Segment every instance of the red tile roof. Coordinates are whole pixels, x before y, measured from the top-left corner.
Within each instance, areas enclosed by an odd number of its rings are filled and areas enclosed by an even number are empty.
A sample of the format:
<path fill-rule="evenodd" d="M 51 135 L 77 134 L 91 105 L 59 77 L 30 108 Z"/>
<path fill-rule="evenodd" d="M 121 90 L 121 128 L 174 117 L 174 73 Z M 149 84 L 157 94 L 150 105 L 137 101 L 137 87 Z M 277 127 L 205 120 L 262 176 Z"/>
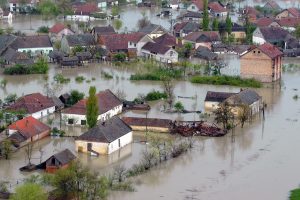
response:
<path fill-rule="evenodd" d="M 175 32 L 180 32 L 181 28 L 182 30 L 188 22 L 178 22 L 180 23 L 176 23 L 173 28 Z"/>
<path fill-rule="evenodd" d="M 98 11 L 99 11 L 99 10 L 96 3 L 84 3 L 86 4 L 73 5 L 73 7 L 72 7 L 75 14 L 80 15 L 91 15 L 89 14 L 94 13 Z"/>
<path fill-rule="evenodd" d="M 300 17 L 300 11 L 296 8 L 289 8 L 287 9 L 289 13 L 295 17 Z"/>
<path fill-rule="evenodd" d="M 282 52 L 275 46 L 269 43 L 265 43 L 257 47 L 260 50 L 268 56 L 273 59 L 274 58 L 278 56 L 281 56 L 282 54 Z"/>
<path fill-rule="evenodd" d="M 19 111 L 23 111 L 22 110 L 29 114 L 30 114 L 46 109 L 54 106 L 53 100 L 52 99 L 42 95 L 43 94 L 37 93 L 32 93 L 19 98 L 15 103 L 9 106 L 7 110 Z"/>
<path fill-rule="evenodd" d="M 287 18 L 282 18 L 278 20 L 275 21 L 281 26 L 284 27 L 295 27 L 300 24 L 300 18 L 297 18 L 289 17 Z"/>
<path fill-rule="evenodd" d="M 142 39 L 146 34 L 145 33 L 137 32 L 136 33 L 120 34 L 101 35 L 99 38 L 100 44 L 106 46 L 107 49 L 111 51 L 122 50 L 127 50 L 128 48 L 128 42 L 132 42 L 136 43 Z"/>
<path fill-rule="evenodd" d="M 168 34 L 170 33 L 166 33 L 162 35 L 161 36 L 154 39 L 154 42 L 161 45 L 168 46 L 181 46 L 181 44 L 178 44 L 177 41 L 176 37 L 172 35 Z"/>
<path fill-rule="evenodd" d="M 213 41 L 220 41 L 220 36 L 218 31 L 203 31 L 201 32 L 193 32 L 184 37 L 184 39 L 189 41 L 196 42 L 197 42 L 200 37 L 201 36 L 205 36 L 208 40 Z"/>
<path fill-rule="evenodd" d="M 31 116 L 29 116 L 17 121 L 9 126 L 8 129 L 12 130 L 16 130 L 26 138 L 28 138 L 27 139 L 42 133 L 46 131 L 50 131 L 51 129 L 51 128 L 43 123 L 36 119 Z"/>
<path fill-rule="evenodd" d="M 118 97 L 116 97 L 108 88 L 107 90 L 99 92 L 97 95 L 98 99 L 98 102 L 99 114 L 101 114 L 105 113 L 110 110 L 122 104 Z M 86 113 L 86 105 L 87 99 L 83 99 L 71 107 L 66 109 L 62 111 L 62 113 L 69 114 L 85 115 Z"/>
<path fill-rule="evenodd" d="M 225 8 L 221 5 L 219 4 L 221 3 L 215 2 L 210 2 L 208 5 L 208 6 L 213 12 L 217 13 L 226 12 L 227 11 L 226 8 Z"/>
<path fill-rule="evenodd" d="M 197 7 L 199 10 L 203 10 L 204 6 L 204 4 L 203 0 L 193 0 L 192 3 L 197 6 Z"/>
<path fill-rule="evenodd" d="M 257 21 L 255 22 L 258 27 L 262 27 L 269 26 L 274 20 L 274 19 L 266 17 L 261 18 L 257 19 Z"/>
<path fill-rule="evenodd" d="M 65 25 L 61 23 L 56 23 L 58 24 L 53 25 L 49 30 L 50 33 L 54 33 L 57 34 L 62 31 L 62 30 L 66 28 L 66 26 Z"/>

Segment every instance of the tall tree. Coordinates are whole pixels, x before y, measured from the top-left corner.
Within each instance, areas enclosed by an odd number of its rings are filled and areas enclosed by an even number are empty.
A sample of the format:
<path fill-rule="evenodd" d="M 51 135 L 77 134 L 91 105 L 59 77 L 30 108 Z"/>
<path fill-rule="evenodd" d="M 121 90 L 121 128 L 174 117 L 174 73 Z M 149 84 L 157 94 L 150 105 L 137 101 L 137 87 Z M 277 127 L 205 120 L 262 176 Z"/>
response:
<path fill-rule="evenodd" d="M 123 22 L 119 19 L 115 19 L 117 20 L 114 20 L 113 24 L 116 30 L 119 31 L 123 25 Z"/>
<path fill-rule="evenodd" d="M 299 40 L 300 36 L 300 25 L 297 25 L 295 32 L 296 39 L 297 37 Z"/>
<path fill-rule="evenodd" d="M 26 183 L 16 188 L 16 192 L 14 193 L 10 199 L 11 200 L 47 200 L 48 198 L 48 196 L 44 189 L 40 185 L 32 183 Z"/>
<path fill-rule="evenodd" d="M 253 33 L 255 29 L 255 26 L 251 25 L 251 24 L 248 19 L 249 18 L 246 18 L 246 22 L 245 26 L 246 30 L 246 41 L 248 44 L 252 44 L 253 40 L 252 42 Z M 299 35 L 300 37 L 300 34 Z"/>
<path fill-rule="evenodd" d="M 96 89 L 93 85 L 93 87 L 90 87 L 89 92 L 89 96 L 86 103 L 86 117 L 87 123 L 89 128 L 94 128 L 92 127 L 96 126 L 99 113 L 98 115 L 98 111 L 99 109 L 98 106 L 98 99 L 96 95 Z"/>
<path fill-rule="evenodd" d="M 213 31 L 219 31 L 219 22 L 217 18 L 214 18 L 212 25 L 213 29 Z"/>
<path fill-rule="evenodd" d="M 228 34 L 229 36 L 232 32 L 232 26 L 233 26 L 231 18 L 229 15 L 229 11 L 227 14 L 226 21 L 226 31 Z"/>
<path fill-rule="evenodd" d="M 203 31 L 209 31 L 209 20 L 208 5 L 208 0 L 204 0 L 204 7 L 203 5 L 204 9 L 203 14 L 202 27 Z"/>

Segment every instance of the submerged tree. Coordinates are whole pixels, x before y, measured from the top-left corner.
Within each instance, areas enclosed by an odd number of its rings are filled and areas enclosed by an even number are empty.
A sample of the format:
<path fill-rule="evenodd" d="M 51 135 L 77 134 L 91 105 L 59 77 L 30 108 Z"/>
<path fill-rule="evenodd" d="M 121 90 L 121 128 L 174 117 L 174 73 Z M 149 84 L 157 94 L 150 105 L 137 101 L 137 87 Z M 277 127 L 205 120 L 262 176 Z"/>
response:
<path fill-rule="evenodd" d="M 5 156 L 3 157 L 7 160 L 10 159 L 12 151 L 12 144 L 11 140 L 7 139 L 5 139 L 5 141 L 4 139 L 0 145 L 0 152 L 2 156 Z"/>
<path fill-rule="evenodd" d="M 86 116 L 87 124 L 89 128 L 94 128 L 92 127 L 96 126 L 99 113 L 98 115 L 98 111 L 99 109 L 98 106 L 98 99 L 96 95 L 96 88 L 94 87 L 90 87 L 89 92 L 89 96 L 86 103 Z"/>
<path fill-rule="evenodd" d="M 239 106 L 238 115 L 238 120 L 240 121 L 241 125 L 242 129 L 243 127 L 245 122 L 249 119 L 250 115 L 250 107 L 248 105 L 244 104 L 243 104 Z"/>
<path fill-rule="evenodd" d="M 167 95 L 167 101 L 166 99 L 168 106 L 169 104 L 169 109 L 171 109 L 173 104 L 174 94 L 174 84 L 172 78 L 171 78 L 167 76 L 163 76 L 162 79 L 164 91 Z"/>
<path fill-rule="evenodd" d="M 234 118 L 234 115 L 231 108 L 227 102 L 226 102 L 219 104 L 219 107 L 214 111 L 215 117 L 215 121 L 218 123 L 222 123 L 224 131 L 226 128 L 227 130 L 230 123 Z"/>
<path fill-rule="evenodd" d="M 117 20 L 114 20 L 113 24 L 116 30 L 119 31 L 123 25 L 123 22 L 119 19 L 115 19 Z"/>
<path fill-rule="evenodd" d="M 26 183 L 16 188 L 16 193 L 11 196 L 10 200 L 47 200 L 48 198 L 48 196 L 45 190 L 39 184 L 31 183 Z"/>

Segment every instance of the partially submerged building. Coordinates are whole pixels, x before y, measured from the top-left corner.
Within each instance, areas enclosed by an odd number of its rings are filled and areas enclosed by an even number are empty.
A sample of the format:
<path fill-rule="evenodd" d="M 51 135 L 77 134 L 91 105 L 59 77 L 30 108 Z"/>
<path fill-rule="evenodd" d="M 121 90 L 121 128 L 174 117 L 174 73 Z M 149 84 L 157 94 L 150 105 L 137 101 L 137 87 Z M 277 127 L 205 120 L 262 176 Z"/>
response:
<path fill-rule="evenodd" d="M 172 123 L 172 120 L 166 119 L 148 118 L 129 117 L 123 117 L 122 120 L 131 127 L 133 131 L 141 131 L 160 132 L 165 133 L 170 132 L 170 127 Z"/>

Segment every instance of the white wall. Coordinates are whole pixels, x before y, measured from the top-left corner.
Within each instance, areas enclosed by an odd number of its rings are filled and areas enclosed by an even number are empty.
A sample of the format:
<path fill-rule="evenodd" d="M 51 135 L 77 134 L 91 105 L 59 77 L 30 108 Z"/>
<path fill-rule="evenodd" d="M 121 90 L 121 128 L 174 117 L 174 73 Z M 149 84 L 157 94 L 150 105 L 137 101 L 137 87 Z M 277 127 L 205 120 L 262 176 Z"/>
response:
<path fill-rule="evenodd" d="M 132 142 L 132 131 L 128 133 L 119 138 L 112 142 L 108 145 L 108 154 L 110 154 L 115 151 L 123 147 Z M 120 148 L 119 145 L 119 140 L 120 138 Z"/>
<path fill-rule="evenodd" d="M 193 3 L 191 4 L 187 7 L 187 11 L 196 12 L 200 11 L 199 10 L 197 6 Z"/>
<path fill-rule="evenodd" d="M 107 120 L 116 115 L 121 113 L 122 112 L 123 104 L 121 104 L 119 105 L 105 113 L 102 114 L 98 116 L 98 121 L 103 121 Z M 73 124 L 68 124 L 68 119 L 74 119 L 74 124 L 72 125 L 81 125 L 81 120 L 86 120 L 86 115 L 72 114 L 62 113 L 62 119 L 66 119 L 66 125 L 71 125 Z"/>
<path fill-rule="evenodd" d="M 31 114 L 31 116 L 37 119 L 39 119 L 55 112 L 55 106 L 51 107 L 50 107 L 46 109 L 42 110 L 39 111 Z"/>
<path fill-rule="evenodd" d="M 25 53 L 31 52 L 31 54 L 32 56 L 40 54 L 42 51 L 43 53 L 43 55 L 48 55 L 50 51 L 53 51 L 53 47 L 41 47 L 39 48 L 20 48 L 19 47 L 18 52 L 27 52 Z"/>
<path fill-rule="evenodd" d="M 171 49 L 164 54 L 165 55 L 159 54 L 153 54 L 150 52 L 146 50 L 142 49 L 142 56 L 143 56 L 147 58 L 152 58 L 156 60 L 157 61 L 164 63 L 174 63 L 178 62 L 178 53 L 173 49 Z M 171 55 L 171 50 L 173 53 L 172 57 Z"/>
<path fill-rule="evenodd" d="M 253 35 L 253 43 L 255 44 L 259 44 L 260 45 L 265 43 L 266 42 L 263 38 L 259 37 Z"/>

